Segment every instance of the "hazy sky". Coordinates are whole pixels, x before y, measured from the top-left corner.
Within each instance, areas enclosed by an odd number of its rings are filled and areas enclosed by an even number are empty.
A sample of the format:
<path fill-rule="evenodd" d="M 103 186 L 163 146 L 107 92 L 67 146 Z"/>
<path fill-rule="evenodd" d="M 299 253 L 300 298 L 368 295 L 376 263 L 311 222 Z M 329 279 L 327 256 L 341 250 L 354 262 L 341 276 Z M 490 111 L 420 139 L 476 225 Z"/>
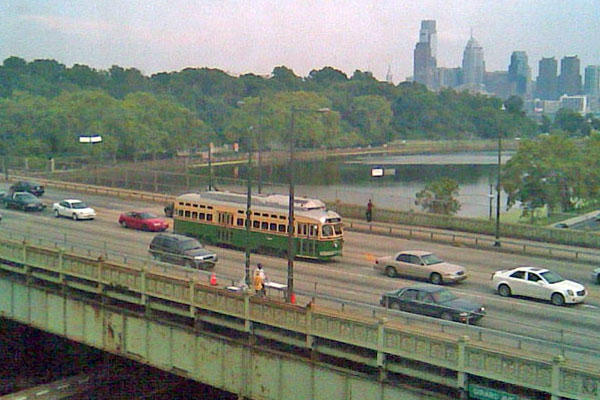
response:
<path fill-rule="evenodd" d="M 249 73 L 268 74 L 278 65 L 290 67 L 298 76 L 306 76 L 313 69 L 331 66 L 351 75 L 355 69 L 372 71 L 378 79 L 384 79 L 389 65 L 396 84 L 412 74 L 412 57 L 422 18 L 437 20 L 438 42 L 438 66 L 455 67 L 461 64 L 463 51 L 472 27 L 474 36 L 484 50 L 487 71 L 506 70 L 513 50 L 526 50 L 535 77 L 541 56 L 561 58 L 566 55 L 579 55 L 582 67 L 600 64 L 600 0 L 288 0 L 0 0 L 0 60 L 15 55 L 30 61 L 42 58 L 54 59 L 69 66 L 78 63 L 104 70 L 115 64 L 125 67 L 136 67 L 146 74 L 164 71 L 177 71 L 187 67 L 213 67 L 235 74 Z"/>

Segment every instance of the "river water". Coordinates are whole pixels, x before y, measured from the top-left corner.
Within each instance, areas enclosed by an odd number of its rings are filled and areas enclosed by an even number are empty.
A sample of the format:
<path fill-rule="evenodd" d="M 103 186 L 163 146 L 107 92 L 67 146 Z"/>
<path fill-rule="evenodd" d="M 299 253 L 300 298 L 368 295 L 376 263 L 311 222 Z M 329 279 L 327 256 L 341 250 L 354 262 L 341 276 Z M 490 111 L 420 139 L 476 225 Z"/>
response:
<path fill-rule="evenodd" d="M 402 155 L 385 156 L 378 155 L 343 158 L 329 158 L 324 160 L 296 161 L 294 176 L 296 196 L 316 197 L 326 201 L 334 201 L 338 199 L 344 203 L 357 204 L 366 204 L 369 198 L 373 200 L 376 207 L 398 210 L 408 210 L 421 211 L 420 206 L 415 206 L 416 193 L 424 189 L 425 185 L 439 178 L 446 177 L 453 179 L 459 183 L 459 200 L 461 208 L 457 215 L 469 217 L 489 218 L 491 208 L 495 214 L 497 167 L 497 151 L 442 154 Z M 262 167 L 263 193 L 275 192 L 288 193 L 287 159 L 282 162 Z M 246 166 L 230 166 L 214 167 L 215 176 L 246 179 Z M 371 177 L 371 169 L 375 167 L 383 167 L 385 174 L 381 177 Z M 502 165 L 514 153 L 502 152 Z M 501 204 L 506 205 L 507 197 L 503 192 Z M 255 170 L 253 174 L 255 181 L 257 175 Z M 253 185 L 256 192 L 256 180 Z"/>

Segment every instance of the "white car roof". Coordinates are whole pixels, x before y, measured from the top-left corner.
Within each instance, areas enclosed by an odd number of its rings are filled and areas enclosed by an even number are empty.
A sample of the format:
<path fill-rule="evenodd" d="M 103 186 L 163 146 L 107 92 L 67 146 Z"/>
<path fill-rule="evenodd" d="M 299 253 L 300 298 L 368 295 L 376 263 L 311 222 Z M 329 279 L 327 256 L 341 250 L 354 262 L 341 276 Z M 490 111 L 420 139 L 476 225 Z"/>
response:
<path fill-rule="evenodd" d="M 536 267 L 528 266 L 521 266 L 510 270 L 510 272 L 519 271 L 524 271 L 531 272 L 542 273 L 548 271 L 548 269 Z"/>
<path fill-rule="evenodd" d="M 428 251 L 416 250 L 404 250 L 406 251 L 401 251 L 398 253 L 403 254 L 407 254 L 411 255 L 422 256 L 430 254 L 432 254 L 432 253 Z"/>
<path fill-rule="evenodd" d="M 67 199 L 63 200 L 63 201 L 71 203 L 78 202 L 82 202 L 81 200 L 75 199 Z"/>

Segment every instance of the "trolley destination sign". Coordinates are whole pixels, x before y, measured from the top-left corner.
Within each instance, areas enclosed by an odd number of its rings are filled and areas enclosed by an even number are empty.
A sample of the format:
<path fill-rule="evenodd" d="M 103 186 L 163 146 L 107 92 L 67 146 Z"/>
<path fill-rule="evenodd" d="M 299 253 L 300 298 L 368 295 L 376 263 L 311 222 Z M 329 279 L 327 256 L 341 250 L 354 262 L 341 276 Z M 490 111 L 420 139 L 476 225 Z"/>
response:
<path fill-rule="evenodd" d="M 519 398 L 517 395 L 486 387 L 474 384 L 469 384 L 468 389 L 469 397 L 474 399 L 487 400 L 518 400 Z"/>

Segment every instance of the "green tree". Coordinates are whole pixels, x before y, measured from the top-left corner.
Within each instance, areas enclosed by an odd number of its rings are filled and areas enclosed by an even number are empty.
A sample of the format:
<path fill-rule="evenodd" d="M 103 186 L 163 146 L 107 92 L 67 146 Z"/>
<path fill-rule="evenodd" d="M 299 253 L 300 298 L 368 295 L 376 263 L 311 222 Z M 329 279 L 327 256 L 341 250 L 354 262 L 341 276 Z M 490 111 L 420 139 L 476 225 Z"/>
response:
<path fill-rule="evenodd" d="M 507 162 L 502 174 L 502 186 L 509 196 L 507 205 L 512 206 L 518 201 L 530 208 L 540 207 L 546 205 L 552 210 L 559 206 L 564 212 L 573 208 L 574 200 L 586 197 L 587 193 L 584 177 L 581 172 L 582 162 L 581 156 L 573 141 L 564 136 L 558 135 L 548 135 L 536 140 L 528 140 L 522 141 L 516 154 Z"/>
<path fill-rule="evenodd" d="M 460 210 L 461 206 L 457 198 L 458 194 L 459 186 L 457 182 L 450 178 L 441 178 L 426 185 L 425 188 L 416 194 L 416 199 L 415 204 L 421 206 L 425 211 L 438 214 L 451 215 L 456 213 Z"/>

